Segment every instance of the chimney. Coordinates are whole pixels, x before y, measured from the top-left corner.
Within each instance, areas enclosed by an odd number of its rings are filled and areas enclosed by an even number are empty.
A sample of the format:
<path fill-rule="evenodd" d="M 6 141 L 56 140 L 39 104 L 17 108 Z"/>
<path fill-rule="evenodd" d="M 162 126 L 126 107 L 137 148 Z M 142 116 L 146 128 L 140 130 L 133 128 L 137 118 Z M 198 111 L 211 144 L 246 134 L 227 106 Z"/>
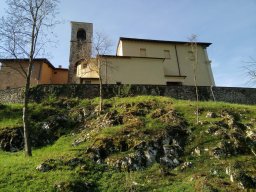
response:
<path fill-rule="evenodd" d="M 58 68 L 62 68 L 62 65 L 59 65 Z"/>

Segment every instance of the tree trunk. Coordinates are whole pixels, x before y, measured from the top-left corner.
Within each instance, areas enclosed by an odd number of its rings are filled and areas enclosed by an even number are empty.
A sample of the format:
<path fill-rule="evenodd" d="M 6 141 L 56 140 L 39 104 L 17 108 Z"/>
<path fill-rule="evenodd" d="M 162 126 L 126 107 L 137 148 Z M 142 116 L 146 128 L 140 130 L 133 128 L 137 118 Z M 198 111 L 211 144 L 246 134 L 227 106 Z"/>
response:
<path fill-rule="evenodd" d="M 24 99 L 23 116 L 23 120 L 24 136 L 24 140 L 25 156 L 32 156 L 32 149 L 30 139 L 30 132 L 28 118 L 28 107 L 29 99 L 30 83 L 30 79 L 32 71 L 33 62 L 33 58 L 34 57 L 30 56 L 29 62 L 28 71 L 26 79 L 25 93 L 24 96 L 25 96 Z M 34 54 L 30 54 L 32 55 Z"/>
<path fill-rule="evenodd" d="M 100 78 L 99 82 L 100 80 L 100 89 L 99 93 L 100 91 L 99 97 L 100 101 L 99 102 L 99 112 L 101 112 L 102 111 L 103 101 L 102 86 L 102 80 L 100 76 L 99 80 Z"/>
<path fill-rule="evenodd" d="M 198 56 L 197 43 L 195 43 L 191 42 L 191 46 L 194 57 L 193 68 L 194 81 L 194 85 L 196 90 L 196 124 L 200 123 L 199 122 L 199 94 L 197 82 L 197 70 L 198 60 Z"/>
<path fill-rule="evenodd" d="M 24 136 L 24 144 L 25 152 L 25 156 L 32 156 L 32 153 L 30 139 L 30 134 L 28 120 L 28 110 L 29 96 L 30 80 L 30 75 L 26 78 L 25 95 L 24 99 L 23 116 L 23 120 Z"/>
<path fill-rule="evenodd" d="M 100 97 L 99 112 L 103 111 L 102 110 L 103 102 L 102 87 L 102 83 L 101 68 L 101 62 L 100 64 L 101 60 L 100 62 L 99 58 L 97 58 L 98 66 L 99 74 L 100 88 Z"/>

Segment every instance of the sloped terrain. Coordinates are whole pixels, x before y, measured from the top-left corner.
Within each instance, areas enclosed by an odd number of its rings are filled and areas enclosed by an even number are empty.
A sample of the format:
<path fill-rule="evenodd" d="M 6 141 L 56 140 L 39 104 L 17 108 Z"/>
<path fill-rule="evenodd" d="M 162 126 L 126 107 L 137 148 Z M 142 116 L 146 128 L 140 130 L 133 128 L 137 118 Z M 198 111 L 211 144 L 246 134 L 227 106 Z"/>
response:
<path fill-rule="evenodd" d="M 32 158 L 24 158 L 22 150 L 23 145 L 20 110 L 22 106 L 16 105 L 1 105 L 0 139 L 1 146 L 0 157 L 1 174 L 0 179 L 0 191 L 117 191 L 237 191 L 256 190 L 256 107 L 223 103 L 199 102 L 199 122 L 196 122 L 196 103 L 189 101 L 180 101 L 169 98 L 159 97 L 139 96 L 141 97 L 113 98 L 104 101 L 103 112 L 98 112 L 98 100 L 55 99 L 51 98 L 39 104 L 31 104 L 30 124 L 32 129 L 32 141 L 34 148 Z"/>

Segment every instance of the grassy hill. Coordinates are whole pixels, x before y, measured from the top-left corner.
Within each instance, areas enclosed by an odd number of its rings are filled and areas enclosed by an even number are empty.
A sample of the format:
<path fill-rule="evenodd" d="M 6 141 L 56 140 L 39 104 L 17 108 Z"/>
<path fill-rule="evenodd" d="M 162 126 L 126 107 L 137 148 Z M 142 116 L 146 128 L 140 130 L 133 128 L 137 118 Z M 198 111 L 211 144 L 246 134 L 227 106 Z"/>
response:
<path fill-rule="evenodd" d="M 237 191 L 256 190 L 256 106 L 252 106 L 213 102 L 199 102 L 199 123 L 196 123 L 196 103 L 191 101 L 182 101 L 164 97 L 140 96 L 139 97 L 113 98 L 104 101 L 104 111 L 99 114 L 97 105 L 99 100 L 56 99 L 52 98 L 38 104 L 34 103 L 30 105 L 31 112 L 30 123 L 32 131 L 33 157 L 25 158 L 23 153 L 21 105 L 0 105 L 0 191 L 14 191 L 150 191 Z"/>

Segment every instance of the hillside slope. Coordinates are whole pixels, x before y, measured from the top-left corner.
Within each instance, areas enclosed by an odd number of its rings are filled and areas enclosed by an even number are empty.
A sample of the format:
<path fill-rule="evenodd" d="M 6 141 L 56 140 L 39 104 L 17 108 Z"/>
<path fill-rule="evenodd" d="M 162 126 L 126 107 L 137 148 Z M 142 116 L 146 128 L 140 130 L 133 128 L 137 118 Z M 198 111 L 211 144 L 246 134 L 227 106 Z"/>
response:
<path fill-rule="evenodd" d="M 104 101 L 104 111 L 99 114 L 97 105 L 99 100 L 56 99 L 52 98 L 39 104 L 31 104 L 30 124 L 32 129 L 32 141 L 34 148 L 32 158 L 25 158 L 22 151 L 23 145 L 22 136 L 21 105 L 0 105 L 0 165 L 1 169 L 0 182 L 0 191 L 153 191 L 246 191 L 247 189 L 256 190 L 256 106 L 237 105 L 224 103 L 204 102 L 199 102 L 199 124 L 196 123 L 196 103 L 189 101 L 181 101 L 163 97 L 142 96 L 126 98 L 112 98 Z"/>

